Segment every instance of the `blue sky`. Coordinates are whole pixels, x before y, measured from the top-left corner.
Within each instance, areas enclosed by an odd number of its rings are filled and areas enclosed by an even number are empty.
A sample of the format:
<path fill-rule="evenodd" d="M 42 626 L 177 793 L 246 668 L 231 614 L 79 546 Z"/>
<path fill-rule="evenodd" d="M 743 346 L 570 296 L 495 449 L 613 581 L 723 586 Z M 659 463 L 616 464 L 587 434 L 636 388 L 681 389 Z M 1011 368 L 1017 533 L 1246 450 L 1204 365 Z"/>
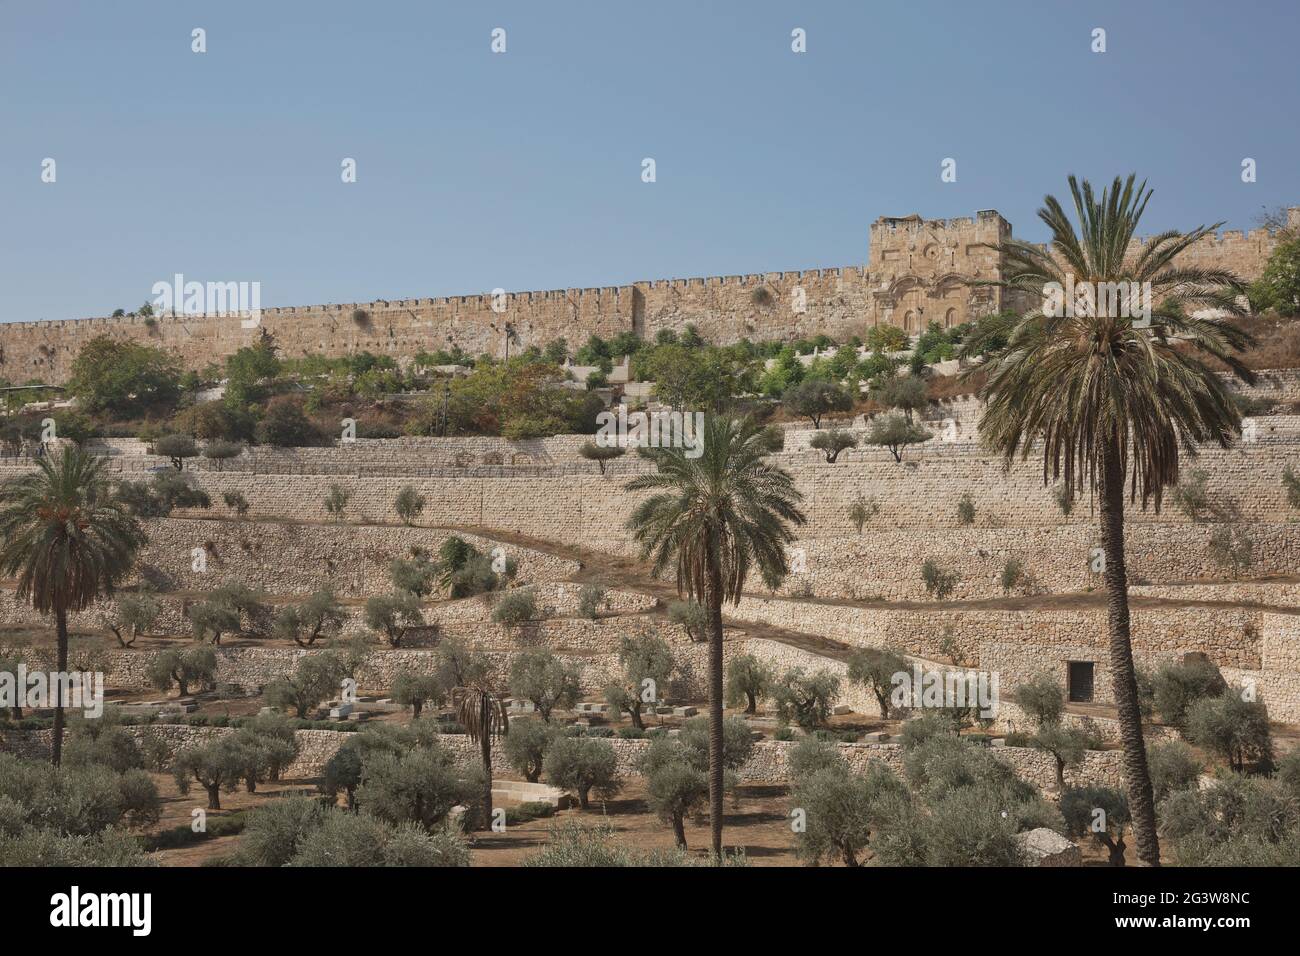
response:
<path fill-rule="evenodd" d="M 1045 192 L 1063 192 L 1069 171 L 1101 181 L 1136 169 L 1156 188 L 1144 232 L 1226 219 L 1230 228 L 1250 228 L 1260 208 L 1300 203 L 1300 75 L 1294 51 L 1300 16 L 1296 1 L 960 2 L 473 2 L 85 2 L 0 0 L 0 321 L 76 318 L 135 308 L 176 271 L 201 281 L 260 281 L 264 306 L 620 284 L 639 279 L 789 270 L 865 262 L 868 223 L 880 215 L 964 216 L 996 207 L 1026 239 L 1044 238 L 1034 215 Z M 1241 158 L 1257 160 L 1258 182 L 1241 183 Z M 1090 52 L 1092 28 L 1107 29 L 1107 53 Z M 357 160 L 358 182 L 340 182 L 343 157 Z M 194 27 L 206 29 L 208 53 L 190 52 Z M 790 32 L 807 30 L 807 54 L 792 54 Z M 490 32 L 506 29 L 507 53 L 490 52 Z M 940 162 L 957 160 L 957 182 L 940 182 Z M 640 181 L 644 157 L 656 159 L 657 182 Z M 40 182 L 45 157 L 57 162 L 57 183 Z"/>

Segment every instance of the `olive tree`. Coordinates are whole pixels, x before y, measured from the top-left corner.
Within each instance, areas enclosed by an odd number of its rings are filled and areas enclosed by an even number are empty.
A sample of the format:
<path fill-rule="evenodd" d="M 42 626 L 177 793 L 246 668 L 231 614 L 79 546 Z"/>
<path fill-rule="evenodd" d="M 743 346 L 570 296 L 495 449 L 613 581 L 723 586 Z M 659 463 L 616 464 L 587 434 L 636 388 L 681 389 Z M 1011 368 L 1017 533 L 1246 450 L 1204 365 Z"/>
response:
<path fill-rule="evenodd" d="M 552 742 L 545 755 L 543 766 L 546 779 L 552 785 L 576 794 L 581 810 L 590 809 L 590 796 L 593 791 L 603 800 L 611 798 L 622 788 L 618 775 L 616 755 L 611 745 L 607 742 L 592 738 L 578 737 L 559 737 Z"/>
<path fill-rule="evenodd" d="M 147 632 L 157 620 L 161 612 L 161 607 L 153 595 L 145 591 L 119 593 L 114 610 L 102 618 L 105 625 L 112 631 L 121 647 L 126 648 L 132 647 L 139 636 Z M 130 641 L 124 637 L 124 631 L 130 633 Z"/>
<path fill-rule="evenodd" d="M 1132 821 L 1127 798 L 1119 791 L 1108 787 L 1088 786 L 1072 788 L 1063 791 L 1060 802 L 1060 809 L 1070 836 L 1081 838 L 1091 835 L 1108 850 L 1110 866 L 1124 866 L 1125 830 Z"/>
<path fill-rule="evenodd" d="M 400 590 L 390 594 L 371 597 L 364 606 L 364 621 L 368 627 L 384 636 L 391 647 L 398 648 L 410 628 L 423 625 L 424 619 L 417 596 L 410 591 Z"/>
<path fill-rule="evenodd" d="M 850 655 L 847 665 L 846 676 L 849 682 L 859 685 L 870 692 L 876 699 L 882 719 L 888 720 L 895 675 L 909 672 L 906 658 L 894 648 L 863 648 L 854 650 Z"/>
<path fill-rule="evenodd" d="M 840 677 L 827 670 L 819 670 L 809 674 L 800 666 L 786 671 L 775 685 L 772 695 L 774 700 L 778 719 L 785 724 L 794 723 L 804 730 L 810 730 L 825 723 L 830 715 L 840 689 Z"/>
<path fill-rule="evenodd" d="M 644 729 L 643 712 L 646 705 L 653 705 L 660 699 L 662 690 L 666 688 L 675 664 L 670 647 L 664 640 L 650 635 L 630 635 L 620 639 L 619 660 L 623 670 L 622 681 L 609 684 L 605 691 L 606 700 L 617 714 L 627 711 L 635 728 Z"/>
<path fill-rule="evenodd" d="M 774 675 L 771 668 L 751 654 L 737 654 L 728 661 L 726 681 L 726 702 L 728 706 L 735 707 L 745 703 L 745 714 L 756 714 L 758 700 L 771 694 Z"/>
<path fill-rule="evenodd" d="M 523 651 L 516 656 L 510 666 L 508 684 L 511 695 L 531 701 L 544 722 L 549 722 L 554 709 L 571 709 L 577 702 L 580 692 L 581 669 L 577 665 L 560 659 L 550 649 L 538 648 Z"/>
<path fill-rule="evenodd" d="M 336 633 L 347 619 L 347 614 L 337 600 L 330 584 L 312 593 L 301 605 L 286 605 L 275 618 L 272 630 L 273 635 L 278 638 L 293 641 L 301 647 L 311 647 L 323 635 Z"/>
<path fill-rule="evenodd" d="M 174 685 L 178 687 L 178 697 L 189 696 L 191 685 L 198 684 L 205 688 L 215 685 L 217 662 L 215 651 L 207 647 L 196 647 L 184 650 L 166 650 L 154 657 L 146 669 L 146 676 L 152 686 L 160 691 L 166 692 Z"/>
<path fill-rule="evenodd" d="M 412 708 L 413 719 L 420 719 L 425 702 L 441 704 L 447 700 L 447 690 L 437 676 L 404 670 L 395 677 L 390 690 L 390 696 L 394 703 Z"/>
<path fill-rule="evenodd" d="M 503 739 L 504 754 L 509 766 L 531 783 L 537 783 L 543 770 L 545 755 L 551 743 L 558 735 L 557 729 L 540 720 L 514 720 L 511 725 L 510 732 Z"/>

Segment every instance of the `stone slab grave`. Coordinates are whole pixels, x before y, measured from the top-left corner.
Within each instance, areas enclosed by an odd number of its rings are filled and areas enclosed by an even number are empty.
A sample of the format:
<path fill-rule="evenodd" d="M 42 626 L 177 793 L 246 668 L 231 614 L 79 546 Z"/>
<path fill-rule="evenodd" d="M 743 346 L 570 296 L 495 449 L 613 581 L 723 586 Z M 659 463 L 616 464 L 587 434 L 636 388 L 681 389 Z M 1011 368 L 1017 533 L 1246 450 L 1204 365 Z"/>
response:
<path fill-rule="evenodd" d="M 506 703 L 507 709 L 512 713 L 532 713 L 536 712 L 536 707 L 532 701 L 519 698 L 507 698 Z"/>
<path fill-rule="evenodd" d="M 545 803 L 558 809 L 565 809 L 575 801 L 564 791 L 544 784 L 494 779 L 492 792 L 494 804 L 511 805 L 536 802 Z"/>
<path fill-rule="evenodd" d="M 834 706 L 832 713 L 835 715 L 845 715 L 853 713 L 852 708 L 844 704 L 839 704 Z"/>
<path fill-rule="evenodd" d="M 579 702 L 575 708 L 575 712 L 586 715 L 595 715 L 604 716 L 608 715 L 611 709 L 607 703 L 587 702 Z"/>

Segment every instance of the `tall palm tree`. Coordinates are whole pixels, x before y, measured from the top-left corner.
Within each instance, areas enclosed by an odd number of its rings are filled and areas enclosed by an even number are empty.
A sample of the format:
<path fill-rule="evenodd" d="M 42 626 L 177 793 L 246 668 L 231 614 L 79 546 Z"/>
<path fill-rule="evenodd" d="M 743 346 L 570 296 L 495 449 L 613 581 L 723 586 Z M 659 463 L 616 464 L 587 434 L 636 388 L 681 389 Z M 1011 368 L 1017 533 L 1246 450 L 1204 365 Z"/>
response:
<path fill-rule="evenodd" d="M 503 701 L 485 681 L 476 681 L 467 687 L 459 688 L 458 721 L 465 729 L 472 742 L 479 743 L 484 774 L 481 828 L 487 830 L 491 828 L 492 819 L 492 770 L 491 747 L 493 739 L 505 736 L 509 729 L 509 718 Z"/>
<path fill-rule="evenodd" d="M 1067 496 L 1089 490 L 1099 501 L 1113 689 L 1123 742 L 1123 763 L 1139 858 L 1145 865 L 1160 865 L 1151 786 L 1143 740 L 1131 644 L 1124 542 L 1125 483 L 1130 501 L 1160 508 L 1163 489 L 1178 482 L 1180 452 L 1192 458 L 1202 442 L 1228 447 L 1240 431 L 1240 416 L 1223 381 L 1203 359 L 1212 355 L 1247 383 L 1255 378 L 1236 356 L 1252 339 L 1224 319 L 1187 317 L 1188 308 L 1213 308 L 1238 316 L 1241 281 L 1227 271 L 1176 265 L 1177 256 L 1220 225 L 1160 233 L 1130 255 L 1130 245 L 1151 192 L 1133 176 L 1116 180 L 1096 198 L 1091 184 L 1068 177 L 1079 233 L 1056 198 L 1048 195 L 1039 215 L 1053 236 L 1046 249 L 1013 239 L 992 245 L 1003 257 L 1002 279 L 991 282 L 1044 302 L 1048 283 L 1150 283 L 1150 325 L 1123 316 L 1119 302 L 1098 297 L 1086 314 L 1056 316 L 1063 309 L 1041 307 L 993 321 L 963 346 L 966 357 L 977 356 L 994 336 L 1005 335 L 1007 344 L 990 355 L 982 397 L 988 402 L 979 427 L 982 437 L 1011 463 L 1018 451 L 1026 459 L 1041 440 L 1045 479 L 1062 479 Z"/>
<path fill-rule="evenodd" d="M 17 596 L 43 614 L 54 613 L 57 638 L 56 670 L 63 675 L 67 670 L 68 644 L 67 613 L 81 610 L 114 590 L 131 570 L 137 551 L 146 539 L 139 523 L 119 502 L 101 473 L 102 461 L 72 446 L 62 453 L 39 460 L 37 470 L 0 485 L 0 575 L 17 578 Z M 60 682 L 55 682 L 56 696 L 51 760 L 56 766 L 60 763 L 64 725 L 64 702 Z"/>
<path fill-rule="evenodd" d="M 805 519 L 797 505 L 802 497 L 788 472 L 763 461 L 769 447 L 763 428 L 751 419 L 738 420 L 720 415 L 706 416 L 700 456 L 691 459 L 684 448 L 642 449 L 657 466 L 656 472 L 632 479 L 626 490 L 656 492 L 638 505 L 626 524 L 641 547 L 642 558 L 652 558 L 656 576 L 675 563 L 677 592 L 702 604 L 708 612 L 710 737 L 709 744 L 709 788 L 713 854 L 722 858 L 723 773 L 723 640 L 722 607 L 726 600 L 738 605 L 749 573 L 755 566 L 768 589 L 776 590 L 787 573 L 786 545 L 795 539 L 789 525 L 802 525 Z"/>

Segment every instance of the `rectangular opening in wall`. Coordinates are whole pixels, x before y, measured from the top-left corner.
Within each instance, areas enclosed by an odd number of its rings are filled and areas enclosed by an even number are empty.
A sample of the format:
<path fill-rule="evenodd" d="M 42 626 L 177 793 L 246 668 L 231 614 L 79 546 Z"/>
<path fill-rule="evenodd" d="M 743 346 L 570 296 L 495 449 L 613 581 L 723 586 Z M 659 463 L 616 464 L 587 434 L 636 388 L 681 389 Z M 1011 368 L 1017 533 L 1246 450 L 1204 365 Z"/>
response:
<path fill-rule="evenodd" d="M 1068 671 L 1068 700 L 1073 703 L 1092 702 L 1094 693 L 1094 662 L 1071 661 L 1067 663 Z"/>

